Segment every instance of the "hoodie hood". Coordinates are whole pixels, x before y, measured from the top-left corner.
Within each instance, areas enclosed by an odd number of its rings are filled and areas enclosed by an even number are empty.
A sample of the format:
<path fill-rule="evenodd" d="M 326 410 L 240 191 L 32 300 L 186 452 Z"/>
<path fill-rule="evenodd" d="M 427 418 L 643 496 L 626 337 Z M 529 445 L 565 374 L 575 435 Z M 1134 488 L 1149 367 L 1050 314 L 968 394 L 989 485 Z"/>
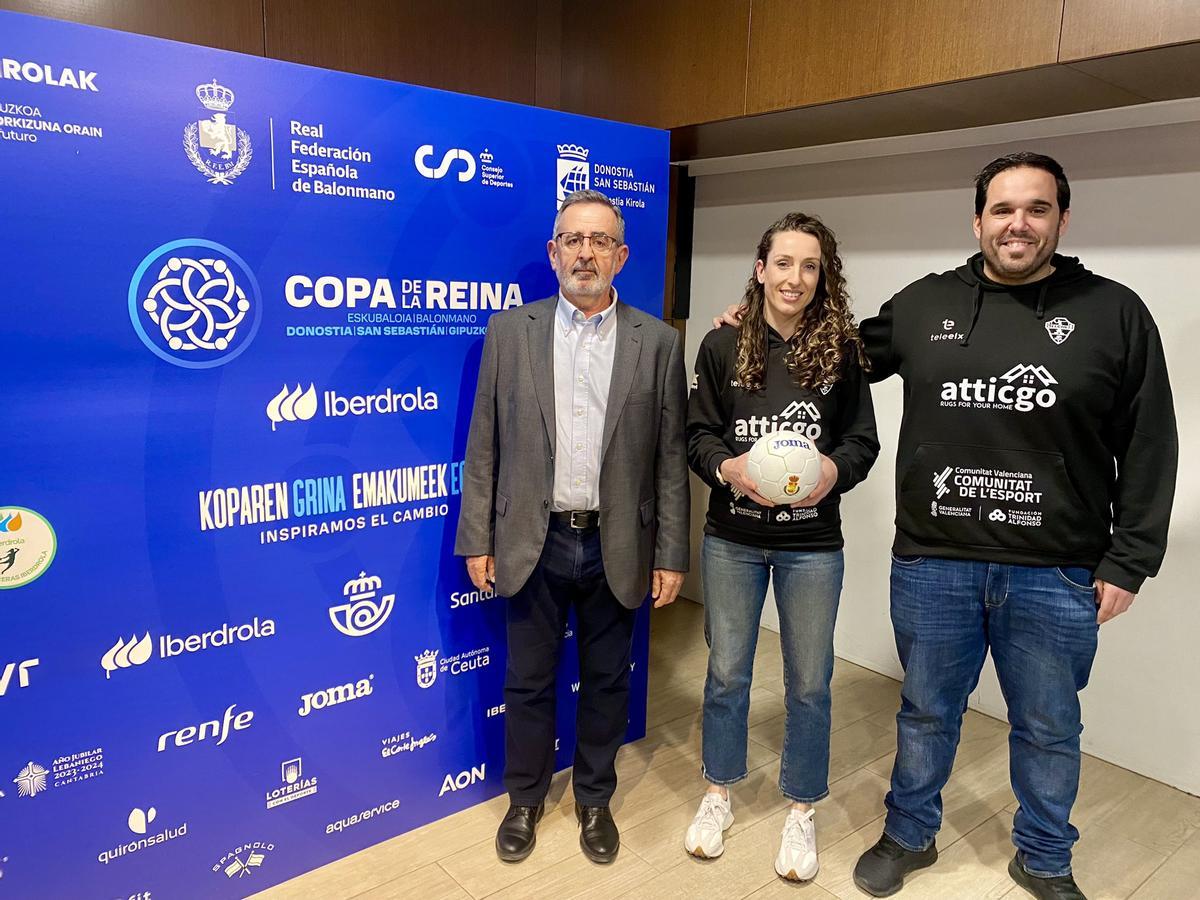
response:
<path fill-rule="evenodd" d="M 1091 275 L 1078 258 L 1053 254 L 1051 261 L 1053 269 L 1050 275 L 1038 281 L 1019 285 L 1004 284 L 993 281 L 985 275 L 983 252 L 974 255 L 963 265 L 954 270 L 957 277 L 973 288 L 967 333 L 960 345 L 968 346 L 982 307 L 984 293 L 1002 293 L 1007 294 L 1022 304 L 1032 307 L 1038 320 L 1044 319 L 1046 296 L 1049 290 L 1079 281 Z"/>

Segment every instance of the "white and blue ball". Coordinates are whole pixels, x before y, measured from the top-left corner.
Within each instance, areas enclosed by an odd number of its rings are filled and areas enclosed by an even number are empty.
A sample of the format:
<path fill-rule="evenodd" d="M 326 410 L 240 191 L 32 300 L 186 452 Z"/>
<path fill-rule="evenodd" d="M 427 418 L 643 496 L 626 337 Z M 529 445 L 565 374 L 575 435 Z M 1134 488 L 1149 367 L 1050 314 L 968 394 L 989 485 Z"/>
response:
<path fill-rule="evenodd" d="M 749 452 L 747 471 L 749 478 L 757 484 L 757 491 L 763 497 L 779 505 L 788 505 L 807 498 L 818 484 L 821 473 L 820 455 L 814 442 L 798 432 L 787 430 L 778 430 L 762 436 L 754 444 Z"/>

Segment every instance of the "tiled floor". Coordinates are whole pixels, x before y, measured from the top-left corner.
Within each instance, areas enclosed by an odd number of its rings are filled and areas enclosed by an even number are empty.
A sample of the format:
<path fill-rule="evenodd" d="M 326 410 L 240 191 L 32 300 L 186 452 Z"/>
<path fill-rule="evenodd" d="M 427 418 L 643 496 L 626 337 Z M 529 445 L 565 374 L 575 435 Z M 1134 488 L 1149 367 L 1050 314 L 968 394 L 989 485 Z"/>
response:
<path fill-rule="evenodd" d="M 894 723 L 899 684 L 839 659 L 834 674 L 830 797 L 817 806 L 821 869 L 814 882 L 800 886 L 779 880 L 772 865 L 786 802 L 777 791 L 783 712 L 782 668 L 777 634 L 761 631 L 750 715 L 749 777 L 733 789 L 736 822 L 727 834 L 725 856 L 705 863 L 691 858 L 682 849 L 682 836 L 704 789 L 699 772 L 699 711 L 706 660 L 701 607 L 682 600 L 653 616 L 648 733 L 644 740 L 624 748 L 618 758 L 620 786 L 612 807 L 623 837 L 619 859 L 609 867 L 592 864 L 580 854 L 566 772 L 556 776 L 534 854 L 518 865 L 499 863 L 493 849 L 494 832 L 508 804 L 503 796 L 339 861 L 259 895 L 270 898 L 358 898 L 362 900 L 509 898 L 664 900 L 671 898 L 798 898 L 863 897 L 850 880 L 854 861 L 880 835 L 883 801 L 895 748 Z M 1200 896 L 1200 799 L 1085 755 L 1079 799 L 1072 818 L 1082 833 L 1075 855 L 1075 875 L 1089 899 L 1184 900 Z M 1009 787 L 1006 724 L 968 711 L 954 773 L 944 794 L 945 822 L 938 839 L 940 858 L 935 866 L 909 877 L 902 898 L 1020 898 L 1028 895 L 1011 883 L 1005 869 L 1013 852 L 1009 837 L 1015 801 Z"/>

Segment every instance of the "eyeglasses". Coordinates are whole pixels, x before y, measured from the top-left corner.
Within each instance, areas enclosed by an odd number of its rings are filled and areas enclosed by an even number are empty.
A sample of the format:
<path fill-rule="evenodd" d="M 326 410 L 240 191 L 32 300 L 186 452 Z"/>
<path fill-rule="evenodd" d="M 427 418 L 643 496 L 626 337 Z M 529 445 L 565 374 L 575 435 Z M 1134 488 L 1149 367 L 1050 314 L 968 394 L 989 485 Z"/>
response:
<path fill-rule="evenodd" d="M 577 252 L 582 249 L 585 240 L 589 241 L 593 252 L 600 255 L 607 255 L 623 242 L 611 236 L 601 232 L 592 233 L 588 235 L 576 232 L 564 232 L 556 235 L 555 240 L 565 249 L 572 252 Z"/>

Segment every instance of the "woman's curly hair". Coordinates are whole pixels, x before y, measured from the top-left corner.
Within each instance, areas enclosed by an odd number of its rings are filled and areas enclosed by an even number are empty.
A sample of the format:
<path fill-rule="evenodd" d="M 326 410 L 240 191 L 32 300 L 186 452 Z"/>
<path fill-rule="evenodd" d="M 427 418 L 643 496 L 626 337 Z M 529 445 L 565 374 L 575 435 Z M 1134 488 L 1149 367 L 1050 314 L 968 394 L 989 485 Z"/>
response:
<path fill-rule="evenodd" d="M 767 324 L 765 316 L 765 291 L 757 276 L 757 262 L 766 265 L 775 235 L 785 232 L 803 232 L 817 237 L 821 251 L 821 273 L 815 295 L 806 307 L 794 334 L 784 361 L 799 387 L 812 389 L 833 385 L 842 375 L 849 360 L 854 359 L 864 371 L 869 365 L 850 305 L 835 235 L 819 218 L 794 211 L 786 215 L 766 230 L 758 244 L 755 267 L 752 271 L 743 298 L 745 310 L 737 336 L 735 377 L 744 390 L 760 390 L 763 386 L 767 348 Z"/>

